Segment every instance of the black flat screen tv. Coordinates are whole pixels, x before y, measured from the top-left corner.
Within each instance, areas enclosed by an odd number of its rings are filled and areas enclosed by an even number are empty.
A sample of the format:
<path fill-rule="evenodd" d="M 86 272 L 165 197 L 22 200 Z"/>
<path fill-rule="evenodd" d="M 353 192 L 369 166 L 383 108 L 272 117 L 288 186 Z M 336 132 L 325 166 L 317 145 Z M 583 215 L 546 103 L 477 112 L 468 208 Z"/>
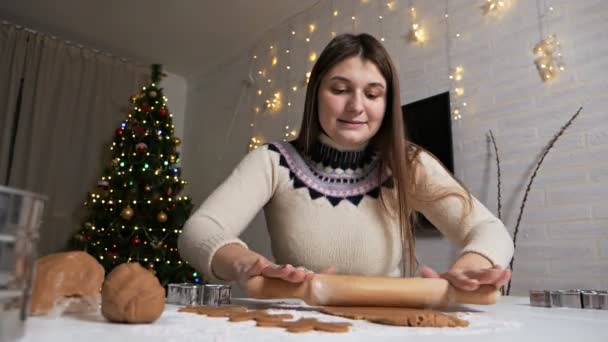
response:
<path fill-rule="evenodd" d="M 424 148 L 436 156 L 443 165 L 454 175 L 453 147 L 451 126 L 452 120 L 450 106 L 449 92 L 439 94 L 401 106 L 408 137 L 414 143 Z M 416 235 L 439 235 L 438 231 L 422 214 L 417 214 L 417 223 L 414 228 Z"/>

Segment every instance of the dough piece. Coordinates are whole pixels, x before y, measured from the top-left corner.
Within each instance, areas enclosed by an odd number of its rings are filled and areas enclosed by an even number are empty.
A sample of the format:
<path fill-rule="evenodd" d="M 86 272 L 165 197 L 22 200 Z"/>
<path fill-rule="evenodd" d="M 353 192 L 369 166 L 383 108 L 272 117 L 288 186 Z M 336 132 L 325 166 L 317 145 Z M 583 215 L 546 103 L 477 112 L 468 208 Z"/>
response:
<path fill-rule="evenodd" d="M 383 307 L 323 307 L 321 311 L 327 314 L 354 319 L 362 319 L 377 323 L 389 325 L 420 327 L 465 327 L 469 325 L 468 321 L 457 318 L 457 317 L 432 310 L 422 309 L 399 308 Z"/>
<path fill-rule="evenodd" d="M 102 265 L 93 257 L 87 253 L 82 251 L 73 251 L 69 252 L 55 253 L 37 259 L 32 295 L 31 314 L 36 315 L 47 314 L 53 309 L 58 302 L 66 298 L 75 297 L 99 303 L 101 287 L 104 279 L 105 271 Z"/>
<path fill-rule="evenodd" d="M 294 318 L 289 314 L 272 314 L 265 310 L 248 310 L 244 307 L 237 306 L 235 307 L 218 307 L 196 306 L 188 306 L 179 309 L 178 312 L 184 312 L 195 313 L 212 317 L 228 317 L 230 322 L 241 322 L 249 320 L 255 320 L 258 327 L 274 327 L 285 328 L 288 332 L 299 333 L 315 330 L 329 332 L 348 332 L 351 324 L 346 322 L 321 322 L 314 318 L 302 318 L 296 321 L 285 321 Z"/>
<path fill-rule="evenodd" d="M 240 306 L 220 307 L 198 306 L 187 306 L 177 310 L 180 312 L 184 312 L 195 313 L 201 315 L 205 315 L 211 317 L 229 317 L 233 314 L 241 314 L 247 312 L 247 308 Z"/>
<path fill-rule="evenodd" d="M 160 317 L 164 309 L 165 301 L 165 290 L 160 284 L 156 276 L 150 271 L 144 268 L 138 263 L 125 263 L 116 267 L 108 276 L 103 285 L 102 292 L 102 314 L 110 321 L 115 322 L 138 323 L 149 323 L 154 321 Z"/>

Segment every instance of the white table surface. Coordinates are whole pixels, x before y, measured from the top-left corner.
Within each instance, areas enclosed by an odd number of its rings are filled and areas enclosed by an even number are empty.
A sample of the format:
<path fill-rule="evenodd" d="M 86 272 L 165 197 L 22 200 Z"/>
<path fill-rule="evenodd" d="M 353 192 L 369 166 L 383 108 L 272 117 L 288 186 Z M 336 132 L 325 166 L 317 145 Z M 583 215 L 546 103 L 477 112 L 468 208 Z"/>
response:
<path fill-rule="evenodd" d="M 228 322 L 226 318 L 214 318 L 193 314 L 176 312 L 179 306 L 167 305 L 161 318 L 152 324 L 129 325 L 108 323 L 100 314 L 85 316 L 32 317 L 27 320 L 25 336 L 19 342 L 55 342 L 76 341 L 89 342 L 112 341 L 144 342 L 195 341 L 245 341 L 249 342 L 268 341 L 402 341 L 410 340 L 423 341 L 507 341 L 512 342 L 545 341 L 557 342 L 562 341 L 573 342 L 608 341 L 608 311 L 559 308 L 545 308 L 531 307 L 526 297 L 503 297 L 499 304 L 491 306 L 468 305 L 458 308 L 457 316 L 468 320 L 471 326 L 464 328 L 418 328 L 389 326 L 325 315 L 311 310 L 294 310 L 287 304 L 281 309 L 270 310 L 274 313 L 288 312 L 296 317 L 315 317 L 325 321 L 347 321 L 353 324 L 349 333 L 312 332 L 296 334 L 287 332 L 280 328 L 258 328 L 253 321 L 236 323 Z"/>

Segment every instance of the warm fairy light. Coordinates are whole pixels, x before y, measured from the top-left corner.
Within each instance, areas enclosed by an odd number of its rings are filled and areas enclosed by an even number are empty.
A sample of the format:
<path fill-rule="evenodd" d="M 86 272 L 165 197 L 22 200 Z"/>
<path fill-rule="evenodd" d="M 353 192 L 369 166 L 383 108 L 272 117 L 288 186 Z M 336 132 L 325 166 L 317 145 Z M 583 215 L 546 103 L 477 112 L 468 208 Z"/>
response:
<path fill-rule="evenodd" d="M 314 33 L 316 29 L 316 25 L 314 24 L 310 24 L 308 25 L 309 31 L 310 33 Z"/>
<path fill-rule="evenodd" d="M 460 113 L 460 111 L 457 107 L 455 110 L 454 108 L 453 115 L 453 119 L 456 120 L 460 120 L 462 117 Z"/>
<path fill-rule="evenodd" d="M 274 112 L 280 111 L 282 107 L 282 96 L 281 92 L 276 92 L 272 97 L 272 98 L 266 100 L 266 108 L 269 109 Z"/>
<path fill-rule="evenodd" d="M 338 10 L 334 10 L 333 12 L 333 16 L 338 16 L 339 14 Z"/>
<path fill-rule="evenodd" d="M 306 83 L 308 83 L 311 75 L 311 72 L 307 72 L 305 76 L 306 76 Z"/>
<path fill-rule="evenodd" d="M 541 78 L 545 82 L 554 79 L 559 71 L 565 70 L 565 68 L 562 61 L 561 46 L 554 33 L 545 38 L 535 45 L 533 52 L 536 56 L 534 62 Z"/>
<path fill-rule="evenodd" d="M 459 87 L 455 88 L 455 91 L 456 95 L 461 96 L 464 94 L 464 89 L 462 87 Z"/>
<path fill-rule="evenodd" d="M 310 38 L 308 37 L 304 39 L 307 41 L 305 42 L 310 42 Z"/>
<path fill-rule="evenodd" d="M 313 53 L 310 53 L 308 60 L 309 58 L 309 61 L 314 62 L 317 58 L 317 54 L 315 52 L 311 52 Z"/>
<path fill-rule="evenodd" d="M 454 70 L 452 75 L 450 75 L 450 79 L 457 81 L 461 81 L 463 78 L 463 76 L 464 70 L 462 66 L 456 66 Z"/>
<path fill-rule="evenodd" d="M 296 86 L 292 86 L 292 91 L 295 92 L 297 91 L 298 87 Z"/>
<path fill-rule="evenodd" d="M 413 43 L 421 43 L 426 41 L 427 37 L 425 32 L 421 25 L 417 21 L 416 15 L 416 11 L 414 7 L 413 6 L 410 10 L 411 26 L 409 33 L 409 41 Z"/>
<path fill-rule="evenodd" d="M 507 0 L 486 0 L 485 4 L 481 6 L 484 15 L 501 12 L 502 11 L 507 8 Z"/>
<path fill-rule="evenodd" d="M 292 31 L 291 34 L 294 35 L 297 33 L 294 31 Z"/>
<path fill-rule="evenodd" d="M 260 88 L 257 93 L 260 97 L 261 96 L 263 92 L 262 91 Z"/>
<path fill-rule="evenodd" d="M 394 10 L 396 7 L 396 1 L 391 1 L 386 4 L 389 10 Z"/>
<path fill-rule="evenodd" d="M 263 139 L 260 137 L 252 137 L 248 147 L 250 151 L 256 149 L 263 144 Z"/>
<path fill-rule="evenodd" d="M 278 57 L 275 56 L 275 58 L 274 56 L 271 63 L 273 67 L 274 66 L 278 63 Z"/>

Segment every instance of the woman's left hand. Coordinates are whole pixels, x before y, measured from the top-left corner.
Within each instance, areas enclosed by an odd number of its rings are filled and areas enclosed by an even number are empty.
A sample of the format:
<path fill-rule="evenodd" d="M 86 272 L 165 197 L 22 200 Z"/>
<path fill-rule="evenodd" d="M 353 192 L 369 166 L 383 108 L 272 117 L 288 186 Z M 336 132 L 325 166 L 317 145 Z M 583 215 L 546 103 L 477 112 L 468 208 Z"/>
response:
<path fill-rule="evenodd" d="M 424 266 L 418 271 L 423 278 L 442 278 L 447 280 L 453 286 L 459 289 L 467 291 L 474 291 L 478 289 L 480 285 L 493 285 L 498 289 L 507 283 L 511 277 L 511 271 L 507 269 L 502 269 L 497 267 L 473 270 L 466 270 L 454 269 L 443 273 L 439 273 L 428 267 Z"/>

